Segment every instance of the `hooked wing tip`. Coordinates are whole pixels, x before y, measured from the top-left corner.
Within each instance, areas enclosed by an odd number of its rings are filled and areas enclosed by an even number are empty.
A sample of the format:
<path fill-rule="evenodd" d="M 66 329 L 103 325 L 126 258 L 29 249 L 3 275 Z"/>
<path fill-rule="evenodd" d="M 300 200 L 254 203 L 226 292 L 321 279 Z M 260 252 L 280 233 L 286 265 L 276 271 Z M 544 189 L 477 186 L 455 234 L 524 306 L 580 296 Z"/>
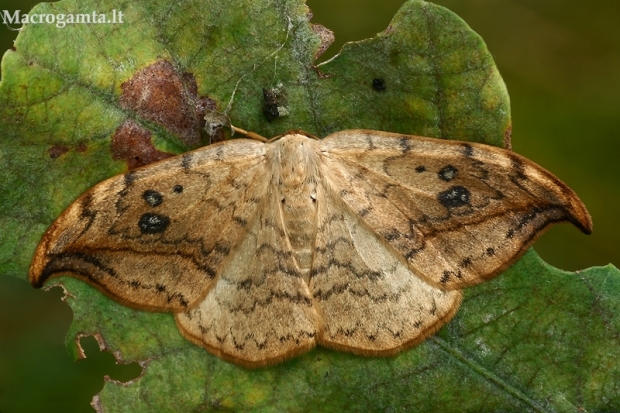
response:
<path fill-rule="evenodd" d="M 592 219 L 590 215 L 582 203 L 582 210 L 577 214 L 572 214 L 569 220 L 575 226 L 586 235 L 590 235 L 592 233 L 593 227 Z"/>

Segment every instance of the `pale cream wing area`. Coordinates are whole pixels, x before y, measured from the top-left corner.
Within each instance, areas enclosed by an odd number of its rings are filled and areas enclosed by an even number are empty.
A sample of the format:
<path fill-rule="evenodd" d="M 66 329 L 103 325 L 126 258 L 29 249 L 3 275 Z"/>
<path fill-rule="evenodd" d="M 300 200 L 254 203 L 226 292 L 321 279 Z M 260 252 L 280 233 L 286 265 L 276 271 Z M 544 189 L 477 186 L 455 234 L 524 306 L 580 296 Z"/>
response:
<path fill-rule="evenodd" d="M 441 140 L 374 131 L 351 130 L 334 133 L 321 142 L 322 172 L 328 186 L 336 189 L 343 202 L 361 218 L 368 228 L 402 256 L 416 275 L 443 289 L 457 289 L 480 283 L 498 274 L 518 259 L 548 225 L 567 220 L 586 233 L 591 233 L 591 219 L 584 205 L 573 191 L 553 175 L 531 161 L 507 150 L 480 144 Z"/>
<path fill-rule="evenodd" d="M 316 336 L 321 324 L 308 287 L 295 260 L 283 226 L 279 203 L 274 193 L 261 206 L 258 217 L 242 242 L 234 248 L 226 265 L 205 298 L 193 310 L 175 314 L 178 327 L 185 337 L 223 359 L 250 367 L 255 367 L 273 364 L 307 351 L 315 345 Z"/>
<path fill-rule="evenodd" d="M 326 324 L 317 341 L 323 346 L 365 355 L 390 355 L 419 343 L 449 321 L 458 309 L 461 298 L 461 291 L 444 291 L 427 283 L 421 278 L 413 274 L 399 254 L 390 246 L 352 210 L 339 197 L 330 186 L 317 192 L 318 222 L 314 258 L 309 283 L 317 309 Z"/>
<path fill-rule="evenodd" d="M 241 139 L 208 147 L 147 166 L 107 180 L 93 187 L 67 208 L 52 225 L 37 248 L 30 270 L 30 281 L 36 287 L 41 286 L 48 278 L 68 273 L 89 283 L 123 304 L 142 309 L 170 311 L 183 311 L 202 298 L 233 248 L 254 224 L 259 202 L 267 192 L 269 177 L 264 157 L 265 144 L 252 140 Z"/>

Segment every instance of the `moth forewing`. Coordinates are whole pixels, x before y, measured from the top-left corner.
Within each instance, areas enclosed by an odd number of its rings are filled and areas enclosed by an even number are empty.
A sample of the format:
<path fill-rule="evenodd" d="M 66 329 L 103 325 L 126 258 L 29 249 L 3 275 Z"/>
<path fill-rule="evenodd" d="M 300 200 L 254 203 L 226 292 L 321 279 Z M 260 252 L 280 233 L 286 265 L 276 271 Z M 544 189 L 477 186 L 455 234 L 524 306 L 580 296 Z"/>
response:
<path fill-rule="evenodd" d="M 342 199 L 378 234 L 406 259 L 412 271 L 432 284 L 444 289 L 457 289 L 477 284 L 496 275 L 516 261 L 549 225 L 562 221 L 572 222 L 585 233 L 591 232 L 591 219 L 585 207 L 574 192 L 553 175 L 534 163 L 507 150 L 480 144 L 441 140 L 382 132 L 356 130 L 338 132 L 324 139 L 324 151 L 329 154 L 326 170 L 332 170 L 340 176 L 337 180 Z"/>

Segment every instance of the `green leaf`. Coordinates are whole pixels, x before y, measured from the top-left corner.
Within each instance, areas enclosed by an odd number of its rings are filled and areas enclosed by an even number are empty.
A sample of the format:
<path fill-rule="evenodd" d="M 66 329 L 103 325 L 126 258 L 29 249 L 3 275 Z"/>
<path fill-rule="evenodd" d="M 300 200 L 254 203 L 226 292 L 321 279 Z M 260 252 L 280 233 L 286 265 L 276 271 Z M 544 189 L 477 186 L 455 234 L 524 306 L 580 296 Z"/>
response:
<path fill-rule="evenodd" d="M 3 59 L 0 92 L 0 191 L 0 273 L 25 278 L 32 254 L 41 235 L 57 215 L 81 193 L 99 181 L 135 165 L 207 144 L 208 138 L 201 129 L 205 107 L 229 114 L 233 124 L 269 137 L 297 128 L 322 136 L 339 129 L 366 128 L 503 145 L 510 134 L 509 101 L 505 86 L 483 41 L 462 20 L 445 9 L 420 1 L 406 2 L 385 32 L 370 40 L 349 44 L 333 59 L 317 68 L 312 65 L 321 41 L 308 22 L 307 9 L 300 0 L 240 0 L 234 3 L 219 1 L 83 1 L 64 1 L 39 5 L 32 13 L 70 13 L 123 11 L 125 24 L 71 25 L 61 30 L 49 25 L 28 25 Z M 571 274 L 548 267 L 532 251 L 507 272 L 489 283 L 467 290 L 466 299 L 455 320 L 424 344 L 391 359 L 366 358 L 320 349 L 275 367 L 250 371 L 222 361 L 181 338 L 171 315 L 133 311 L 110 300 L 83 282 L 62 278 L 75 317 L 66 340 L 69 348 L 77 356 L 76 335 L 95 334 L 124 361 L 140 361 L 145 369 L 141 378 L 127 385 L 108 382 L 97 400 L 107 411 L 355 411 L 359 410 L 448 411 L 561 411 L 618 409 L 617 310 L 612 298 L 619 288 L 618 270 L 609 267 Z M 265 90 L 270 94 L 279 115 L 269 121 L 264 114 Z"/>

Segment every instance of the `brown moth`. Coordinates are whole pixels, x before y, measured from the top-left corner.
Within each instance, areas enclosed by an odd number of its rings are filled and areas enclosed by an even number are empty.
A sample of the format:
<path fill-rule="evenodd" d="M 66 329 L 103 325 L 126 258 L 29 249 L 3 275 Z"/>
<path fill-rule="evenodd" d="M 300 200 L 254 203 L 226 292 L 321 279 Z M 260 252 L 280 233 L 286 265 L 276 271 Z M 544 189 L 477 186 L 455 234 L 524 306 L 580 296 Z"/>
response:
<path fill-rule="evenodd" d="M 32 286 L 41 287 L 48 278 L 66 273 L 87 282 L 124 305 L 143 310 L 173 312 L 179 330 L 189 340 L 224 359 L 248 367 L 276 364 L 319 345 L 369 356 L 391 355 L 422 342 L 452 318 L 461 302 L 461 290 L 494 277 L 516 261 L 550 224 L 568 220 L 585 233 L 591 233 L 591 217 L 575 193 L 552 174 L 518 154 L 491 146 L 365 130 L 340 131 L 320 140 L 302 132 L 291 132 L 266 143 L 248 138 L 226 141 L 143 167 L 106 180 L 90 189 L 62 213 L 43 236 L 29 270 Z"/>

